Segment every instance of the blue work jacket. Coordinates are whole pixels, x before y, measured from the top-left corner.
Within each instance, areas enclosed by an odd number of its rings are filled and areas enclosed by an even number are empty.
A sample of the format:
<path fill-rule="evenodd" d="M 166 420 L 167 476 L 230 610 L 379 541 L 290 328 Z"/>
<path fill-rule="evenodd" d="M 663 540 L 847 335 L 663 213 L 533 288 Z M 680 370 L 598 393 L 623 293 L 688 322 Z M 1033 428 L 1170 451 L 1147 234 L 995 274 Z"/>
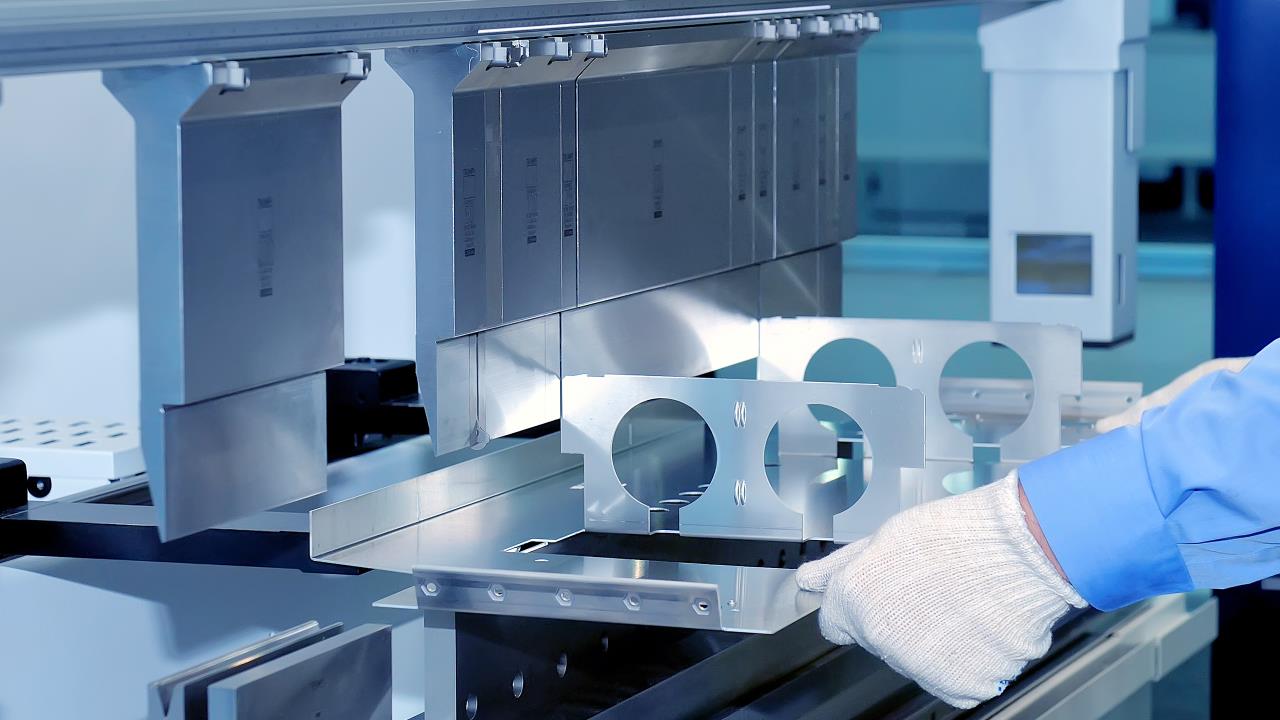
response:
<path fill-rule="evenodd" d="M 1240 373 L 1218 372 L 1202 378 L 1166 407 L 1145 412 L 1139 425 L 1122 428 L 1022 466 L 1019 475 L 1025 492 L 1049 545 L 1071 583 L 1095 608 L 1113 610 L 1154 595 L 1245 584 L 1280 573 L 1280 340 L 1263 349 Z"/>

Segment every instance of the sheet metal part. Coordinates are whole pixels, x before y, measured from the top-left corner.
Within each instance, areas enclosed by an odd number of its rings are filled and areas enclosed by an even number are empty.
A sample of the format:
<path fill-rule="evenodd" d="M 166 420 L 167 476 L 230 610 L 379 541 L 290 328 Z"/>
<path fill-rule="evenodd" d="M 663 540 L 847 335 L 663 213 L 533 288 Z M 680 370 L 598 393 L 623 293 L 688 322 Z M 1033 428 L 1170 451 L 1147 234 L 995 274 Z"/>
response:
<path fill-rule="evenodd" d="M 475 459 L 441 468 L 402 482 L 310 510 L 311 550 L 313 557 L 321 557 L 378 536 L 393 532 L 563 473 L 580 466 L 580 459 L 560 453 L 558 438 L 553 436 L 528 442 Z M 407 566 L 398 569 L 405 572 L 409 570 Z"/>
<path fill-rule="evenodd" d="M 560 436 L 551 435 L 532 441 L 520 441 L 468 462 L 432 470 L 424 475 L 315 509 L 312 515 L 313 558 L 319 563 L 413 574 L 419 568 L 414 588 L 382 602 L 383 606 L 519 616 L 579 619 L 606 617 L 624 623 L 719 629 L 750 633 L 773 632 L 813 610 L 813 598 L 795 589 L 790 570 L 757 566 L 757 561 L 715 560 L 720 555 L 686 554 L 666 543 L 653 553 L 634 552 L 621 545 L 599 549 L 601 557 L 573 556 L 575 543 L 558 542 L 584 533 L 584 477 L 579 458 L 560 454 Z M 1069 421 L 1082 427 L 1125 406 L 1127 399 L 1141 394 L 1133 383 L 1088 383 L 1082 400 L 1068 403 Z M 620 452 L 669 457 L 690 449 L 678 434 L 636 433 L 634 443 Z M 691 603 L 682 608 L 669 601 L 626 609 L 626 595 L 637 591 L 635 581 L 660 580 L 655 589 L 671 598 L 670 581 L 676 581 Z M 998 381 L 1001 391 L 985 382 L 947 387 L 972 395 L 973 387 L 982 387 L 993 397 L 1023 398 L 1019 381 Z M 588 586 L 595 603 L 561 605 L 558 590 Z M 494 600 L 487 590 L 492 583 L 503 586 L 502 598 L 513 598 L 506 591 L 516 587 L 516 602 Z M 708 615 L 698 615 L 691 602 L 696 596 L 709 599 Z M 428 597 L 420 585 L 435 581 L 437 594 Z M 972 463 L 955 463 L 958 470 L 972 470 Z M 719 609 L 718 618 L 709 611 L 712 603 Z M 636 541 L 653 536 L 627 535 Z M 395 452 L 395 446 L 372 454 Z"/>
<path fill-rule="evenodd" d="M 557 618 L 603 620 L 631 624 L 717 629 L 750 633 L 773 632 L 816 608 L 816 600 L 798 591 L 787 569 L 690 563 L 677 560 L 649 561 L 521 552 L 583 530 L 583 474 L 575 467 L 534 482 L 514 468 L 559 454 L 559 437 L 554 435 L 499 451 L 466 463 L 478 477 L 488 477 L 496 483 L 480 496 L 454 499 L 428 509 L 423 520 L 405 526 L 401 517 L 382 520 L 407 492 L 437 484 L 451 468 L 323 508 L 312 516 L 330 515 L 330 523 L 312 523 L 316 548 L 339 548 L 314 554 L 317 561 L 414 575 L 415 593 L 408 602 L 425 609 Z M 663 437 L 637 447 L 635 452 L 666 452 Z M 333 528 L 368 529 L 366 537 L 351 543 L 359 534 L 332 536 Z M 500 585 L 501 591 L 491 595 L 491 585 Z M 569 590 L 567 604 L 559 590 Z"/>
<path fill-rule="evenodd" d="M 1002 437 L 1022 423 L 1031 410 L 1034 384 L 1031 380 L 1010 379 L 944 378 L 940 385 L 942 403 L 955 423 L 963 425 L 968 433 L 978 438 Z M 1003 477 L 1020 465 L 1021 461 L 1000 461 L 995 459 L 999 454 L 999 442 L 977 439 L 975 443 L 975 461 L 926 460 L 924 468 L 904 471 L 904 485 L 913 496 L 903 502 L 927 502 L 980 486 Z M 1142 398 L 1142 383 L 1083 381 L 1081 394 L 1061 397 L 1062 446 L 1070 446 L 1096 435 L 1092 425 L 1099 419 L 1122 412 Z M 976 456 L 982 453 L 987 455 L 988 462 L 979 462 Z"/>
<path fill-rule="evenodd" d="M 369 56 L 345 53 L 313 57 L 121 70 L 104 73 L 104 83 L 134 117 L 137 132 L 140 332 L 143 449 L 164 539 L 178 538 L 222 522 L 322 491 L 325 474 L 324 369 L 342 363 L 341 102 L 368 73 Z"/>
<path fill-rule="evenodd" d="M 941 404 L 940 383 L 946 362 L 959 350 L 974 343 L 1000 343 L 1016 352 L 1029 367 L 1035 387 L 1027 421 L 1000 441 L 1002 461 L 1029 461 L 1061 448 L 1061 397 L 1081 395 L 1082 343 L 1078 329 L 1022 323 L 995 323 L 958 321 L 894 320 L 847 318 L 769 318 L 760 322 L 760 359 L 757 376 L 767 380 L 802 380 L 810 359 L 824 346 L 841 339 L 856 339 L 868 342 L 885 355 L 899 385 L 920 390 L 926 396 L 925 458 L 933 460 L 971 461 L 973 457 L 973 439 L 951 423 Z"/>
<path fill-rule="evenodd" d="M 329 464 L 327 491 L 266 513 L 258 513 L 170 542 L 160 542 L 156 527 L 156 516 L 145 474 L 51 501 L 33 501 L 0 514 L 0 557 L 35 556 L 294 569 L 309 573 L 358 574 L 359 568 L 312 561 L 309 511 L 358 496 L 434 471 L 449 467 L 464 459 L 457 454 L 437 458 L 429 437 L 422 436 Z M 485 452 L 495 452 L 524 441 L 501 439 L 490 443 Z M 458 480 L 460 493 L 468 487 L 465 480 Z M 532 472 L 535 466 L 527 465 L 521 471 Z M 412 498 L 400 501 L 416 507 Z"/>
<path fill-rule="evenodd" d="M 923 397 L 915 390 L 851 384 L 776 382 L 707 378 L 672 378 L 625 376 L 573 376 L 564 379 L 563 450 L 584 456 L 585 492 L 585 526 L 591 530 L 631 533 L 650 533 L 652 509 L 629 494 L 616 473 L 612 453 L 613 440 L 619 423 L 631 409 L 647 401 L 662 398 L 676 400 L 693 409 L 706 422 L 717 448 L 717 468 L 705 492 L 680 511 L 679 531 L 682 535 L 803 540 L 822 537 L 851 538 L 866 535 L 901 507 L 900 469 L 923 465 Z M 828 405 L 859 421 L 877 456 L 871 480 L 865 493 L 848 509 L 830 506 L 825 494 L 807 492 L 808 487 L 783 487 L 781 496 L 773 490 L 765 473 L 765 447 L 770 431 L 791 411 L 811 405 Z"/>
<path fill-rule="evenodd" d="M 392 651 L 390 626 L 367 624 L 344 632 L 246 669 L 210 684 L 207 689 L 210 720 L 313 720 L 324 715 L 353 720 L 392 720 Z"/>
<path fill-rule="evenodd" d="M 339 634 L 342 627 L 340 623 L 324 627 L 312 620 L 232 651 L 222 656 L 150 683 L 147 690 L 148 706 L 148 720 L 209 720 L 209 687 L 219 681 Z"/>

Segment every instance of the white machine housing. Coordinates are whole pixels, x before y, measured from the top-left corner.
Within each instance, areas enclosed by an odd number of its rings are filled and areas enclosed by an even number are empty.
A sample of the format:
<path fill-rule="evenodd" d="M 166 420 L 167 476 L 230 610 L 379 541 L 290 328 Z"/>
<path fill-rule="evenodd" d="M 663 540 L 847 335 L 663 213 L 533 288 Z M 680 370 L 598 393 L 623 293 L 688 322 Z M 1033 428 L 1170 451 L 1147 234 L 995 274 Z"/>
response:
<path fill-rule="evenodd" d="M 1148 2 L 1105 0 L 1058 0 L 1041 4 L 985 6 L 980 34 L 984 68 L 991 76 L 991 124 L 990 295 L 992 320 L 1062 324 L 1080 327 L 1087 343 L 1112 344 L 1130 338 L 1135 330 L 1138 152 L 1143 144 L 1146 40 L 1150 26 Z"/>

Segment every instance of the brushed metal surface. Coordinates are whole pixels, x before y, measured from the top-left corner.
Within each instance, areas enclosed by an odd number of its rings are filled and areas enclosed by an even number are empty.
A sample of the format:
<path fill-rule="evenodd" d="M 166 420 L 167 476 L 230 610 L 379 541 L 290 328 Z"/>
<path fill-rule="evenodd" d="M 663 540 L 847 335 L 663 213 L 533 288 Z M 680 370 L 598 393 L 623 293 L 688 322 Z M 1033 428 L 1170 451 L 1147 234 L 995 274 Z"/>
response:
<path fill-rule="evenodd" d="M 578 80 L 579 210 L 579 301 L 600 300 L 731 268 L 733 257 L 731 210 L 732 187 L 730 142 L 732 125 L 729 63 L 742 47 L 741 40 L 625 48 L 590 64 Z"/>
<path fill-rule="evenodd" d="M 147 690 L 148 704 L 148 720 L 208 720 L 208 686 L 245 669 L 267 662 L 275 658 L 337 634 L 341 629 L 340 623 L 322 628 L 314 621 L 309 621 L 190 668 L 150 683 Z"/>
<path fill-rule="evenodd" d="M 1081 395 L 1082 342 L 1079 329 L 1039 324 L 845 318 L 770 318 L 761 321 L 761 350 L 758 377 L 775 380 L 802 380 L 810 358 L 825 345 L 844 338 L 868 341 L 883 353 L 892 367 L 898 384 L 924 392 L 926 405 L 926 459 L 968 461 L 973 460 L 973 438 L 951 422 L 942 407 L 940 386 L 944 366 L 956 352 L 973 343 L 987 342 L 1004 344 L 1018 354 L 1030 369 L 1035 386 L 1027 420 L 1000 441 L 1002 461 L 1028 461 L 1059 450 L 1062 445 L 1062 397 Z"/>
<path fill-rule="evenodd" d="M 163 436 L 150 441 L 162 450 L 163 466 L 148 466 L 148 478 L 162 540 L 170 540 L 324 492 L 327 483 L 325 373 L 315 374 L 199 403 L 169 407 L 162 412 Z"/>
<path fill-rule="evenodd" d="M 344 53 L 302 58 L 120 70 L 104 73 L 104 83 L 134 117 L 137 137 L 139 256 L 139 313 L 142 445 L 165 540 L 250 514 L 324 489 L 324 383 L 315 374 L 342 362 L 342 278 L 341 103 L 368 71 L 368 56 Z"/>
<path fill-rule="evenodd" d="M 759 269 L 750 267 L 572 310 L 561 315 L 562 353 L 562 375 L 616 373 L 621 374 L 695 376 L 753 358 L 758 350 L 756 320 L 759 292 Z"/>
<path fill-rule="evenodd" d="M 390 626 L 366 624 L 218 681 L 208 687 L 209 720 L 312 720 L 325 716 L 354 720 L 389 720 L 392 716 L 392 654 Z"/>
<path fill-rule="evenodd" d="M 579 375 L 564 378 L 563 449 L 583 456 L 585 481 L 584 522 L 588 530 L 642 534 L 650 532 L 652 510 L 624 487 L 615 470 L 613 443 L 618 424 L 631 409 L 651 399 L 666 398 L 686 404 L 703 418 L 715 443 L 717 463 L 708 487 L 680 511 L 679 530 L 682 535 L 796 540 L 831 539 L 844 543 L 870 533 L 891 515 L 903 508 L 900 469 L 924 466 L 924 398 L 918 391 L 857 384 L 739 380 L 733 379 Z M 876 457 L 867 491 L 850 507 L 834 506 L 825 494 L 810 493 L 807 482 L 784 488 L 781 497 L 770 485 L 764 465 L 766 442 L 773 427 L 792 411 L 823 404 L 841 411 L 859 423 Z"/>

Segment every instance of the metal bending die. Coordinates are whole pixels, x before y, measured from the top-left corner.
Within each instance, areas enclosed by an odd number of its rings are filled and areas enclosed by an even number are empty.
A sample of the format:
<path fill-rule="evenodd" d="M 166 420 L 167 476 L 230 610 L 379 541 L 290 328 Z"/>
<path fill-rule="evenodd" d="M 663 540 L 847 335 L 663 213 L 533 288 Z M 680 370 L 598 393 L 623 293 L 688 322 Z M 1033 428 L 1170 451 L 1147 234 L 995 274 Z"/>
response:
<path fill-rule="evenodd" d="M 737 379 L 578 375 L 563 380 L 562 452 L 581 454 L 584 460 L 585 528 L 596 531 L 645 534 L 651 531 L 650 508 L 629 494 L 613 468 L 612 443 L 616 428 L 631 409 L 651 399 L 669 399 L 682 402 L 703 417 L 716 443 L 718 461 L 713 478 L 702 496 L 681 510 L 679 531 L 682 535 L 733 538 L 806 539 L 806 519 L 779 497 L 770 484 L 764 468 L 765 443 L 773 427 L 790 411 L 810 405 L 826 405 L 841 411 L 859 423 L 875 453 L 872 477 L 861 499 L 831 519 L 815 520 L 815 526 L 834 524 L 837 539 L 865 535 L 902 507 L 901 469 L 924 467 L 923 396 L 918 390 L 838 383 L 773 382 Z"/>

